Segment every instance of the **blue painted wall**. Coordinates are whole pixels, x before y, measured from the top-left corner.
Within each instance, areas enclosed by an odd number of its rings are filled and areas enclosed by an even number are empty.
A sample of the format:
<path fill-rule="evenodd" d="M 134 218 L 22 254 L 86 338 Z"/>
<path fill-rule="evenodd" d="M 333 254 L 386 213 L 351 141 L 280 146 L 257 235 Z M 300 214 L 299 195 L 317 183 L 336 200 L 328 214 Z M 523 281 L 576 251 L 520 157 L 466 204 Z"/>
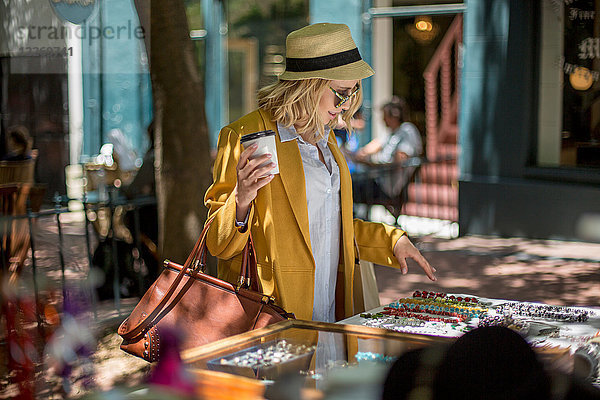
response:
<path fill-rule="evenodd" d="M 363 9 L 363 1 L 359 0 L 330 0 L 326 1 L 320 0 L 310 0 L 309 6 L 310 22 L 311 24 L 320 22 L 343 23 L 349 26 L 354 40 L 362 55 L 363 51 L 363 28 L 361 16 Z"/>

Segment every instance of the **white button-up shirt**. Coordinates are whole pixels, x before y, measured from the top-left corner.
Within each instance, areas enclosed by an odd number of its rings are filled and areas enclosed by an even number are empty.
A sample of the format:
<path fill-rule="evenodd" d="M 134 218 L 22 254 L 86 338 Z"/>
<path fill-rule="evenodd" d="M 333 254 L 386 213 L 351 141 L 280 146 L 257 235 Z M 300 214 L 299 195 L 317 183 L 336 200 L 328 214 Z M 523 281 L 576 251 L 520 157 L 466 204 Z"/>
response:
<path fill-rule="evenodd" d="M 312 319 L 318 321 L 335 322 L 335 290 L 339 257 L 341 222 L 340 197 L 340 175 L 339 168 L 332 154 L 327 145 L 329 127 L 325 128 L 326 137 L 318 142 L 316 146 L 305 142 L 297 133 L 294 127 L 285 127 L 277 124 L 281 142 L 296 140 L 298 144 L 304 170 L 309 226 L 310 242 L 315 263 L 315 277 L 313 311 Z M 319 149 L 321 150 L 325 164 L 319 159 Z"/>

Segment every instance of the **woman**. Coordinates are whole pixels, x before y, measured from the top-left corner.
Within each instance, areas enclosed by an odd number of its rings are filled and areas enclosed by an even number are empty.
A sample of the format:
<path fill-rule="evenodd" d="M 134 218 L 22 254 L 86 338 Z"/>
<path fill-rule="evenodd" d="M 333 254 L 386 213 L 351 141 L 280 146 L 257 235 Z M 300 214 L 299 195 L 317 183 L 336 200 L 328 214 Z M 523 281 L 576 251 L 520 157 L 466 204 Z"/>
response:
<path fill-rule="evenodd" d="M 278 303 L 298 318 L 331 322 L 354 315 L 353 285 L 356 242 L 361 258 L 378 264 L 401 268 L 407 274 L 406 256 L 415 259 L 431 280 L 435 280 L 434 270 L 401 230 L 387 225 L 352 219 L 352 185 L 346 162 L 337 145 L 332 129 L 340 112 L 349 127 L 352 114 L 359 108 L 361 100 L 361 79 L 371 76 L 374 71 L 362 60 L 346 25 L 322 23 L 308 26 L 288 34 L 286 45 L 286 70 L 280 77 L 278 82 L 259 91 L 259 109 L 223 128 L 219 136 L 213 184 L 206 193 L 205 203 L 209 209 L 209 217 L 216 216 L 208 232 L 207 243 L 209 251 L 219 259 L 219 277 L 234 283 L 239 273 L 242 251 L 251 232 L 256 250 L 260 282 L 264 293 L 275 297 Z M 270 154 L 252 158 L 256 146 L 243 147 L 239 142 L 242 135 L 264 130 L 275 130 L 279 174 L 271 174 Z"/>

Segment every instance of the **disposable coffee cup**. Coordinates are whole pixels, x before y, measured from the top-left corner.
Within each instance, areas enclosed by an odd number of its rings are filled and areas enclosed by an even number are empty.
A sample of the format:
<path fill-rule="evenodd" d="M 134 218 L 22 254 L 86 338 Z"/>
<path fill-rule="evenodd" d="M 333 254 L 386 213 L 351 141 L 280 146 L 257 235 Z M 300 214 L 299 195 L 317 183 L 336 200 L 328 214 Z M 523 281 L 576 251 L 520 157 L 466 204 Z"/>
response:
<path fill-rule="evenodd" d="M 240 140 L 245 149 L 255 143 L 259 146 L 252 155 L 251 160 L 265 154 L 272 154 L 271 160 L 267 161 L 267 163 L 273 162 L 275 166 L 270 173 L 275 174 L 279 173 L 278 161 L 277 157 L 275 133 L 272 129 L 248 134 L 242 136 Z"/>

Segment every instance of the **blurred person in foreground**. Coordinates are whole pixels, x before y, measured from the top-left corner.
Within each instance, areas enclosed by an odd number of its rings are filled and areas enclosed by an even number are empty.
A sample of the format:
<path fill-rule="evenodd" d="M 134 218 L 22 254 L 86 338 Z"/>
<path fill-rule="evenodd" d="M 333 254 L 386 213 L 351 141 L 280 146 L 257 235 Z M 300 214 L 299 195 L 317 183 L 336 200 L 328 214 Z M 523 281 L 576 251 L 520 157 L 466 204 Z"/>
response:
<path fill-rule="evenodd" d="M 418 399 L 425 400 L 461 400 L 465 399 L 478 400 L 533 400 L 560 399 L 569 400 L 600 399 L 600 391 L 577 377 L 565 375 L 561 372 L 547 369 L 542 363 L 527 341 L 516 332 L 502 326 L 494 326 L 475 329 L 458 338 L 451 346 L 433 346 L 410 351 L 404 354 L 394 363 L 389 371 L 384 384 L 382 400 Z"/>
<path fill-rule="evenodd" d="M 346 162 L 332 131 L 341 113 L 347 126 L 362 101 L 361 80 L 374 74 L 371 67 L 362 60 L 347 26 L 342 24 L 319 23 L 302 28 L 289 34 L 286 43 L 286 69 L 277 82 L 260 90 L 258 94 L 259 109 L 224 127 L 220 133 L 213 175 L 214 181 L 205 196 L 205 204 L 209 209 L 208 218 L 215 217 L 208 232 L 207 245 L 210 252 L 218 258 L 219 277 L 233 283 L 237 281 L 242 257 L 241 253 L 251 233 L 256 250 L 260 283 L 265 294 L 274 296 L 277 303 L 300 319 L 332 322 L 355 314 L 355 304 L 361 299 L 354 299 L 353 280 L 357 245 L 362 259 L 408 271 L 406 258 L 413 258 L 431 280 L 435 280 L 434 270 L 401 230 L 384 224 L 352 219 L 352 183 Z M 267 130 L 274 130 L 279 173 L 273 174 L 274 165 L 270 154 L 253 157 L 257 145 L 245 147 L 240 142 L 241 136 Z"/>
<path fill-rule="evenodd" d="M 1 161 L 22 161 L 31 159 L 31 152 L 32 142 L 28 130 L 24 126 L 18 125 L 19 126 L 14 126 L 8 129 L 7 134 L 7 153 L 2 157 Z"/>
<path fill-rule="evenodd" d="M 365 173 L 353 176 L 353 195 L 355 203 L 386 201 L 400 195 L 415 171 L 415 165 L 401 165 L 411 158 L 420 156 L 423 151 L 422 141 L 420 132 L 414 124 L 408 121 L 409 109 L 405 99 L 395 97 L 382 107 L 384 123 L 391 131 L 385 140 L 376 138 L 353 154 L 353 161 L 364 164 L 369 168 L 375 168 L 376 174 Z"/>

